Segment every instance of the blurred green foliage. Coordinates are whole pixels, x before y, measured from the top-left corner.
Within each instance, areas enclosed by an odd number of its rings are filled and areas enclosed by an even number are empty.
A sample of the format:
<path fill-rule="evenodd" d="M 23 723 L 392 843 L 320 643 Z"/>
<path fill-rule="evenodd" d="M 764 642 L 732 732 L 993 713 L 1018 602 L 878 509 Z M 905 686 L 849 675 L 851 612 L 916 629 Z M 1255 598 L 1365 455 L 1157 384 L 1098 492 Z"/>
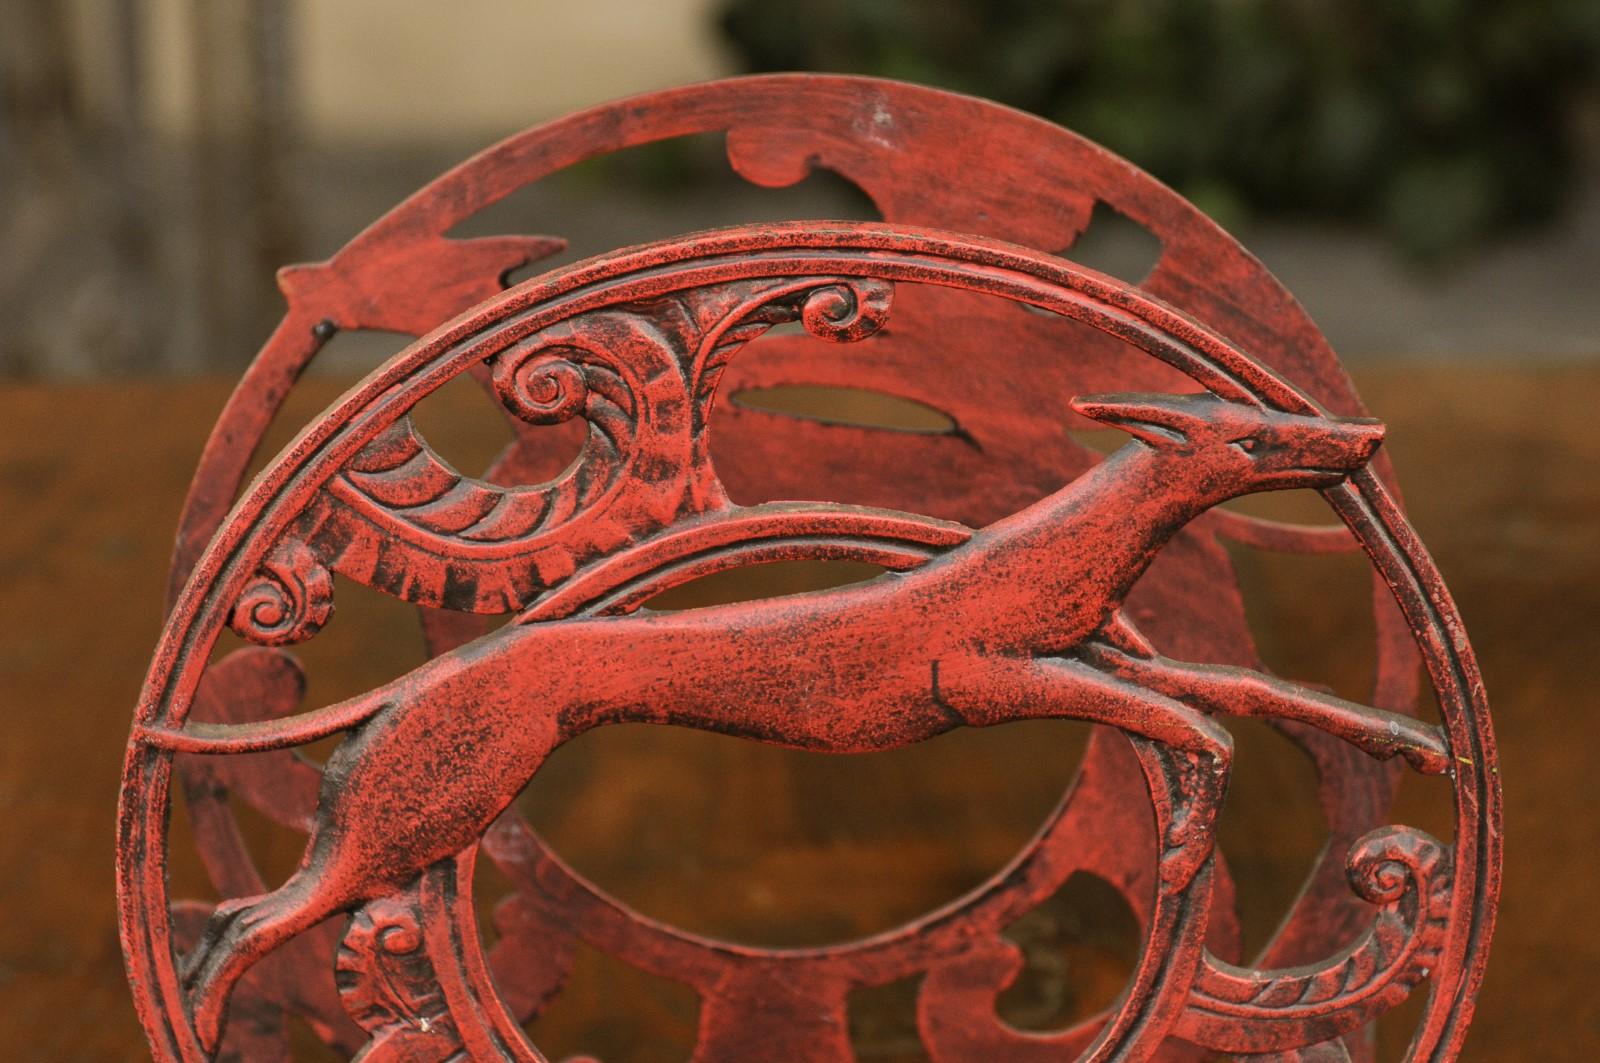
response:
<path fill-rule="evenodd" d="M 1553 218 L 1574 188 L 1580 153 L 1576 116 L 1600 82 L 1600 0 L 729 0 L 720 17 L 721 28 L 750 71 L 809 70 L 882 75 L 985 96 L 1049 118 L 1117 151 L 1171 184 L 1226 225 L 1253 214 L 1325 219 L 1377 227 L 1415 260 L 1436 262 L 1519 227 Z"/>

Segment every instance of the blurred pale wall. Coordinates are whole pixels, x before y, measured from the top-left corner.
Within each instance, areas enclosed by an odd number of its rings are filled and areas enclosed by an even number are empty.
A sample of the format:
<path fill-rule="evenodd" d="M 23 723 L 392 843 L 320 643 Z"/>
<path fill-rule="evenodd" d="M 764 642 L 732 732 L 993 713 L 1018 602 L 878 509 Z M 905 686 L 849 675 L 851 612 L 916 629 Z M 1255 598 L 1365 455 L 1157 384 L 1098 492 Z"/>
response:
<path fill-rule="evenodd" d="M 402 197 L 468 154 L 526 127 L 613 98 L 723 76 L 734 64 L 720 49 L 713 0 L 463 0 L 6 0 L 0 7 L 0 244 L 10 252 L 0 269 L 0 377 L 235 371 L 267 335 L 283 309 L 272 276 L 281 264 L 326 256 Z"/>
<path fill-rule="evenodd" d="M 622 95 L 720 76 L 730 70 L 710 17 L 717 0 L 459 0 L 450 4 L 413 0 L 295 0 L 287 19 L 300 134 L 313 142 L 359 145 L 425 141 L 492 140 L 534 122 Z M 196 37 L 191 0 L 148 0 L 142 30 L 148 119 L 153 129 L 176 137 L 193 132 L 196 114 Z M 101 61 L 109 41 L 81 30 L 104 22 L 95 14 L 119 0 L 68 0 L 76 11 L 84 95 L 114 107 L 114 63 Z"/>
<path fill-rule="evenodd" d="M 308 133 L 359 142 L 402 134 L 493 136 L 612 97 L 715 77 L 724 72 L 709 13 L 716 0 L 521 0 L 471 0 L 452 4 L 393 3 L 388 0 L 345 0 L 337 5 L 304 3 L 299 42 Z M 487 35 L 471 24 L 481 19 L 498 29 Z M 440 54 L 457 56 L 459 61 L 439 64 Z"/>

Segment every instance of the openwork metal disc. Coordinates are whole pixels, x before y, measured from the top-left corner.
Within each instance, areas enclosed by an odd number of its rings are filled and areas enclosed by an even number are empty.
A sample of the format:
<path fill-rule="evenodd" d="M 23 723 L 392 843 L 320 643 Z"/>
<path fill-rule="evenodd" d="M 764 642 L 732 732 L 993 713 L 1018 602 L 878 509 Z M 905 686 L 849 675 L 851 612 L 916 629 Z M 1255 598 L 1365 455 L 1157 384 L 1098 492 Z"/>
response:
<path fill-rule="evenodd" d="M 560 987 L 580 941 L 697 992 L 700 1058 L 850 1059 L 846 1000 L 853 990 L 917 976 L 919 1036 L 933 1059 L 1370 1059 L 1372 1021 L 1414 992 L 1427 995 L 1409 1058 L 1449 1059 L 1460 1049 L 1483 967 L 1499 881 L 1499 793 L 1485 696 L 1454 606 L 1398 504 L 1380 437 L 1320 334 L 1261 265 L 1167 188 L 1072 133 L 995 105 L 896 83 L 789 75 L 722 82 L 604 106 L 513 137 L 427 186 L 324 263 L 283 271 L 290 310 L 224 410 L 196 474 L 174 563 L 172 609 L 137 710 L 124 779 L 119 855 L 124 945 L 140 1014 L 158 1059 L 284 1058 L 291 1014 L 335 1047 L 370 1060 L 542 1059 L 522 1028 Z M 942 909 L 870 939 L 802 950 L 727 945 L 645 917 L 589 882 L 546 846 L 509 803 L 552 749 L 586 730 L 625 720 L 670 723 L 832 753 L 891 749 L 954 728 L 1049 716 L 1099 723 L 1077 778 L 1038 834 L 985 884 Z M 776 188 L 827 168 L 865 191 L 885 220 L 740 226 L 617 251 L 504 288 L 505 275 L 560 248 L 553 237 L 450 238 L 450 229 L 515 189 L 571 164 L 638 143 L 721 132 L 740 176 Z M 1312 756 L 1329 831 L 1327 850 L 1271 943 L 1243 957 L 1230 875 L 1213 842 L 1232 760 L 1222 715 L 1264 716 Z M 1366 705 L 1270 676 L 1254 648 L 1225 546 L 1288 553 L 1364 552 L 1372 567 L 1376 666 Z M 1143 926 L 1141 954 L 1121 998 L 1090 1021 L 1049 1033 L 1014 1030 L 994 1010 L 1021 961 L 1003 932 L 1082 870 L 1115 884 Z M 365 695 L 308 710 L 291 645 L 315 637 L 334 609 L 334 573 L 421 607 L 433 660 Z M 243 472 L 294 380 L 332 334 L 359 328 L 420 336 L 313 420 L 241 495 Z M 726 568 L 791 558 L 869 560 L 892 573 L 849 588 L 665 615 L 640 607 L 660 591 Z M 476 376 L 517 437 L 481 477 L 450 467 L 410 421 L 416 403 L 462 373 Z M 730 393 L 793 383 L 871 389 L 939 409 L 952 429 L 923 433 L 822 423 L 727 402 Z M 1136 284 L 1073 265 L 1073 248 L 1099 209 L 1120 213 L 1160 240 L 1160 258 Z M 183 783 L 194 839 L 224 903 L 216 909 L 168 897 L 166 861 L 174 775 Z M 310 837 L 303 867 L 285 883 L 263 881 L 233 817 L 239 801 Z M 1403 770 L 1454 796 L 1453 838 L 1388 823 L 1388 808 Z M 1331 509 L 1325 526 L 1285 525 L 1217 507 L 1240 494 L 1314 486 Z M 472 904 L 472 876 L 487 859 L 512 886 L 485 950 Z M 1110 458 L 1083 447 L 1072 429 L 1100 424 L 1130 436 Z M 538 425 L 578 431 L 579 458 L 559 468 Z M 1420 663 L 1440 711 L 1439 726 L 1415 718 Z M 345 733 L 325 772 L 296 748 Z M 217 655 L 227 628 L 254 645 Z"/>

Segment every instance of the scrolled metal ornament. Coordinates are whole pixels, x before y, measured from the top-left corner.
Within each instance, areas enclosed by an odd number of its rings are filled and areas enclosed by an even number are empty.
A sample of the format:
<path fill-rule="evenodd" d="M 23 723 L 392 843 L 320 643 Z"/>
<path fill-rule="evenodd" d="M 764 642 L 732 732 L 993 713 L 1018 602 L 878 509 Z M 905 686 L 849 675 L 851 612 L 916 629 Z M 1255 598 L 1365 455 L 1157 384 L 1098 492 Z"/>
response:
<path fill-rule="evenodd" d="M 257 576 L 240 595 L 230 618 L 230 626 L 242 637 L 265 646 L 283 646 L 303 641 L 315 635 L 330 618 L 334 609 L 332 575 L 313 552 L 302 542 L 290 540 L 280 545 L 263 561 Z"/>
<path fill-rule="evenodd" d="M 801 304 L 799 318 L 808 332 L 819 338 L 835 342 L 852 342 L 869 336 L 880 329 L 887 320 L 892 290 L 889 286 L 880 284 L 845 284 L 820 287 L 806 294 Z"/>
<path fill-rule="evenodd" d="M 1360 1027 L 1401 1002 L 1437 965 L 1447 926 L 1450 885 L 1447 847 L 1421 831 L 1388 827 L 1365 837 L 1349 855 L 1349 875 L 1352 890 L 1377 908 L 1372 924 L 1360 938 L 1323 963 L 1279 971 L 1248 970 L 1206 956 L 1177 1029 L 1186 1039 L 1218 1050 L 1259 1053 L 1263 1048 L 1288 1049 L 1330 1040 Z"/>
<path fill-rule="evenodd" d="M 360 1059 L 543 1060 L 522 1027 L 559 991 L 579 943 L 691 988 L 700 998 L 698 1058 L 847 1059 L 851 992 L 917 977 L 918 1032 L 933 1059 L 1196 1059 L 1216 1050 L 1263 1058 L 1369 1060 L 1371 1022 L 1415 990 L 1429 993 L 1409 1058 L 1443 1061 L 1459 1050 L 1482 971 L 1498 887 L 1499 791 L 1484 693 L 1451 600 L 1395 501 L 1382 438 L 1312 325 L 1258 264 L 1173 194 L 1088 143 L 1014 112 L 909 86 L 847 78 L 778 77 L 683 89 L 527 133 L 431 185 L 326 263 L 285 272 L 291 312 L 220 421 L 184 520 L 171 613 L 137 711 L 124 778 L 119 863 L 123 942 L 140 1012 L 158 1059 L 196 1063 L 261 1042 L 290 1013 Z M 1034 839 L 980 888 L 941 910 L 869 939 L 795 950 L 730 946 L 645 918 L 571 870 L 510 803 L 554 748 L 586 731 L 626 721 L 672 724 L 831 753 L 889 750 L 950 730 L 1046 716 L 1097 723 L 1077 779 Z M 710 129 L 726 132 L 734 169 L 758 184 L 789 184 L 820 164 L 861 185 L 888 220 L 741 226 L 622 250 L 494 292 L 476 272 L 555 243 L 451 242 L 443 232 L 517 185 L 599 150 Z M 1223 716 L 1263 717 L 1311 754 L 1325 781 L 1329 852 L 1260 956 L 1242 956 L 1230 871 L 1214 840 L 1235 756 Z M 1365 551 L 1374 571 L 1377 666 L 1369 702 L 1350 701 L 1267 673 L 1249 638 L 1223 540 L 1254 550 Z M 224 624 L 286 624 L 261 596 L 263 576 L 283 570 L 312 590 L 336 572 L 423 607 L 432 659 L 371 691 L 310 710 L 284 651 L 255 647 L 206 663 Z M 1140 954 L 1122 996 L 1104 1012 L 1060 1031 L 1017 1031 L 994 1011 L 1020 960 L 1004 931 L 1082 869 L 1115 883 L 1142 927 Z M 314 355 L 321 320 L 343 327 L 404 327 L 423 334 L 316 419 L 222 516 L 278 392 L 262 385 Z M 639 609 L 655 594 L 699 576 L 764 560 L 871 560 L 893 574 L 841 589 L 667 614 Z M 749 411 L 725 395 L 797 381 L 873 388 L 948 412 L 949 432 L 892 433 Z M 409 412 L 446 380 L 475 375 L 509 416 L 516 440 L 481 477 L 453 469 L 416 431 Z M 1149 225 L 1165 247 L 1151 275 L 1136 286 L 1072 265 L 1070 248 L 1101 201 Z M 224 901 L 209 912 L 168 898 L 164 859 L 174 774 L 183 782 L 197 841 Z M 228 800 L 244 800 L 307 837 L 304 859 L 287 882 L 263 883 L 232 821 Z M 1456 830 L 1447 843 L 1385 820 L 1399 765 L 1455 798 Z M 1320 491 L 1336 520 L 1314 529 L 1219 510 L 1242 495 L 1294 487 Z M 485 949 L 471 898 L 477 860 L 491 860 L 512 889 L 495 911 L 497 941 Z M 979 135 L 1030 160 L 1029 172 L 970 173 L 957 147 Z M 577 459 L 552 469 L 532 427 L 572 422 L 585 432 Z M 1066 424 L 1120 429 L 1125 445 L 1103 457 L 1076 443 Z M 1419 659 L 1440 705 L 1440 725 L 1415 717 Z M 343 734 L 325 766 L 298 755 L 300 745 Z M 786 459 L 801 448 L 823 455 L 832 480 Z M 488 634 L 472 613 L 511 617 Z"/>
<path fill-rule="evenodd" d="M 569 420 L 584 410 L 589 393 L 585 367 L 571 356 L 577 352 L 557 348 L 508 352 L 496 358 L 493 376 L 495 389 L 508 409 L 528 423 L 542 425 L 557 424 Z"/>
<path fill-rule="evenodd" d="M 414 900 L 403 896 L 382 898 L 355 911 L 342 938 L 335 958 L 336 980 L 345 1009 L 373 1038 L 366 1052 L 368 1058 L 445 1059 L 458 1050 L 459 1041 L 425 947 L 421 910 Z"/>

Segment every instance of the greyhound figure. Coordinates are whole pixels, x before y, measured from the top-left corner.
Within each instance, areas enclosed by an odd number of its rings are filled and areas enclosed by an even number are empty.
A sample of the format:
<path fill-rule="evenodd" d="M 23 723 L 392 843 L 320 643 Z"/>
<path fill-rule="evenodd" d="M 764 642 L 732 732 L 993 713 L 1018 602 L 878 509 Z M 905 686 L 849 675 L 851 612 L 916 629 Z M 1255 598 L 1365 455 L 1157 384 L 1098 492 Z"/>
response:
<path fill-rule="evenodd" d="M 209 1052 L 218 1044 L 230 989 L 256 960 L 326 917 L 404 887 L 428 867 L 469 847 L 511 802 L 555 746 L 598 725 L 628 720 L 698 727 L 816 751 L 862 752 L 909 744 L 960 726 L 985 726 L 1030 717 L 1063 717 L 1108 724 L 1187 756 L 1201 776 L 1220 781 L 1188 810 L 1209 854 L 1209 831 L 1229 765 L 1231 740 L 1208 712 L 1275 714 L 1317 724 L 1378 757 L 1402 755 L 1422 772 L 1446 771 L 1448 753 L 1438 729 L 1249 671 L 1169 661 L 1155 653 L 1119 614 L 1122 601 L 1163 543 L 1211 506 L 1253 491 L 1334 486 L 1370 460 L 1384 434 L 1376 420 L 1296 415 L 1200 396 L 1120 395 L 1078 398 L 1077 412 L 1128 432 L 1134 439 L 1071 483 L 916 569 L 837 589 L 696 610 L 507 625 L 357 699 L 371 711 L 327 763 L 315 825 L 301 866 L 277 891 L 220 905 L 184 969 L 196 1032 Z"/>

